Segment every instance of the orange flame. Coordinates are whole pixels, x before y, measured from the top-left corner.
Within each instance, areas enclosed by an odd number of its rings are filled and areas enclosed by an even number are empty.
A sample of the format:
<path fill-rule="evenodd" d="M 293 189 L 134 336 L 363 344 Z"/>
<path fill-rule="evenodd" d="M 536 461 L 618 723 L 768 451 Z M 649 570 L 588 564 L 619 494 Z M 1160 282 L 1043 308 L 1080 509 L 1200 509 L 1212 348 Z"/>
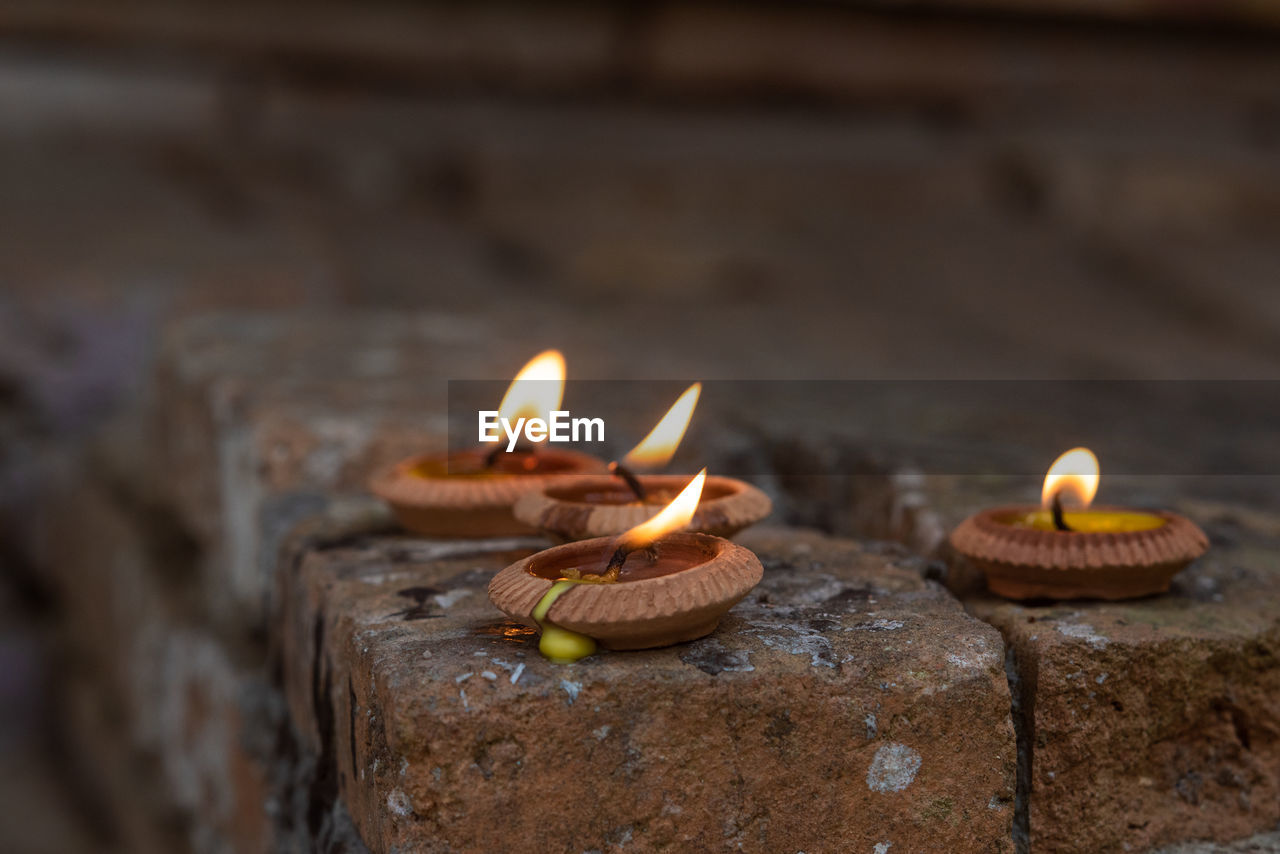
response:
<path fill-rule="evenodd" d="M 657 468 L 667 464 L 675 453 L 684 435 L 698 401 L 701 389 L 701 383 L 693 383 L 678 399 L 644 439 L 623 458 L 622 463 L 629 468 Z"/>
<path fill-rule="evenodd" d="M 518 418 L 535 418 L 548 419 L 551 412 L 559 409 L 563 396 L 565 376 L 565 360 L 558 350 L 547 350 L 537 355 L 525 365 L 512 381 L 505 394 L 499 407 L 499 416 L 514 423 Z"/>
<path fill-rule="evenodd" d="M 1054 496 L 1063 491 L 1069 491 L 1075 494 L 1083 507 L 1089 507 L 1098 489 L 1100 477 L 1099 463 L 1092 451 L 1083 447 L 1077 447 L 1065 452 L 1054 461 L 1045 478 L 1042 493 L 1042 503 L 1046 508 L 1052 503 Z"/>
<path fill-rule="evenodd" d="M 669 504 L 653 517 L 619 536 L 618 543 L 632 550 L 645 548 L 666 534 L 682 529 L 692 518 L 699 502 L 706 476 L 705 467 Z"/>

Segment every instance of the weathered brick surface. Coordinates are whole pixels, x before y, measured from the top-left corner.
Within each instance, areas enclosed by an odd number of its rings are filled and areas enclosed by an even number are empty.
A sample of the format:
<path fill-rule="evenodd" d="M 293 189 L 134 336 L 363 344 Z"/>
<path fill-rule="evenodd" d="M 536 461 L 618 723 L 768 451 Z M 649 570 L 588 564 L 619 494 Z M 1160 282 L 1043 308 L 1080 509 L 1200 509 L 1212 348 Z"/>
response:
<path fill-rule="evenodd" d="M 1198 522 L 1211 537 L 1210 552 L 1176 577 L 1168 595 L 1128 602 L 1015 603 L 989 596 L 982 574 L 937 539 L 932 553 L 945 559 L 924 565 L 962 598 L 970 612 L 1001 630 L 1008 647 L 1020 753 L 1020 836 L 1035 851 L 1147 850 L 1195 839 L 1223 842 L 1273 827 L 1280 817 L 1280 615 L 1280 525 L 1274 503 L 1275 478 L 1106 477 L 1103 486 L 1108 502 L 1175 509 Z M 929 530 L 946 532 L 981 507 L 1034 498 L 1039 482 L 1031 477 L 938 477 L 920 480 L 916 494 Z M 928 533 L 917 525 L 910 533 Z"/>
<path fill-rule="evenodd" d="M 451 543 L 371 535 L 298 552 L 280 577 L 285 678 L 293 716 L 373 851 L 498 850 L 515 846 L 536 849 L 870 850 L 877 845 L 920 851 L 1010 850 L 1015 755 L 1001 645 L 997 633 L 968 617 L 939 589 L 846 541 L 793 532 L 765 532 L 744 538 L 766 562 L 766 580 L 708 639 L 656 651 L 602 654 L 570 667 L 551 665 L 538 655 L 533 633 L 504 619 L 488 602 L 484 588 L 495 571 L 521 554 L 517 542 Z"/>
<path fill-rule="evenodd" d="M 307 323 L 277 318 L 240 319 L 213 317 L 180 326 L 164 349 L 157 415 L 157 433 L 164 442 L 156 472 L 180 517 L 207 550 L 202 575 L 214 610 L 234 620 L 240 614 L 260 618 L 273 565 L 275 537 L 305 514 L 318 508 L 325 493 L 360 491 L 372 470 L 415 452 L 442 447 L 446 390 L 439 366 L 464 363 L 489 366 L 479 328 L 460 318 L 425 314 L 408 320 L 386 316 L 354 324 L 334 318 Z"/>
<path fill-rule="evenodd" d="M 1259 40 L 1168 38 L 1166 34 L 836 13 L 820 9 L 665 7 L 655 11 L 559 10 L 548 16 L 516 10 L 374 12 L 318 10 L 304 30 L 280 25 L 269 7 L 233 21 L 200 7 L 116 15 L 77 1 L 0 11 L 9 31 L 100 46 L 199 44 L 199 62 L 162 50 L 133 62 L 124 50 L 100 65 L 88 51 L 69 63 L 18 50 L 0 60 L 0 230 L 9 237 L 0 264 L 0 386 L 0 427 L 10 451 L 0 467 L 4 519 L 22 519 L 41 469 L 27 449 L 31 432 L 72 443 L 108 402 L 132 398 L 156 317 L 219 307 L 430 306 L 432 315 L 375 319 L 223 318 L 193 322 L 168 341 L 159 410 L 168 451 L 150 466 L 203 553 L 140 575 L 119 555 L 156 549 L 152 523 L 133 545 L 120 533 L 154 510 L 120 506 L 115 486 L 67 501 L 65 516 L 83 513 L 94 538 L 67 535 L 53 554 L 76 648 L 93 686 L 75 688 L 84 708 L 104 685 L 115 697 L 100 710 L 161 766 L 166 798 L 196 818 L 193 832 L 211 846 L 260 821 L 236 811 L 260 783 L 235 788 L 241 755 L 217 756 L 229 733 L 255 757 L 286 749 L 265 739 L 261 635 L 279 536 L 333 493 L 358 490 L 368 469 L 436 442 L 440 376 L 499 376 L 540 346 L 565 346 L 576 375 L 616 376 L 1275 375 L 1276 176 L 1275 53 Z M 788 478 L 795 423 L 756 424 L 752 415 L 699 449 L 710 463 L 739 453 L 758 460 L 781 517 L 855 534 L 899 539 L 930 555 L 950 524 L 936 479 L 918 479 L 848 443 L 810 442 L 860 459 L 857 477 Z M 382 72 L 436 83 L 591 91 L 585 102 L 379 90 L 363 79 L 340 98 L 260 70 L 318 58 L 338 77 L 376 55 Z M 312 839 L 344 836 L 341 802 L 297 807 L 317 785 L 299 759 L 264 771 Z M 859 105 L 808 113 L 759 101 L 763 90 Z M 1217 784 L 1205 784 L 1198 815 L 1226 834 Z M 645 100 L 597 98 L 603 84 L 644 90 Z M 401 12 L 429 28 L 392 33 Z M 735 109 L 687 110 L 701 96 Z M 960 484 L 958 507 L 982 504 Z M 969 590 L 953 564 L 947 582 Z"/>
<path fill-rule="evenodd" d="M 143 4 L 121 14 L 74 1 L 49 4 L 17 3 L 5 9 L 0 19 L 7 30 L 39 37 L 54 34 L 62 38 L 152 43 L 255 57 L 260 61 L 283 58 L 322 57 L 331 62 L 357 62 L 366 72 L 484 81 L 496 79 L 525 80 L 527 85 L 591 84 L 611 72 L 617 16 L 607 10 L 567 4 L 549 4 L 532 10 L 519 4 L 482 4 L 477 8 L 431 3 L 406 8 L 391 4 L 332 4 L 310 16 L 304 26 L 286 9 L 272 5 L 246 7 L 229 16 L 213 5 L 198 3 L 175 9 L 164 4 Z"/>
<path fill-rule="evenodd" d="M 1255 835 L 1228 843 L 1198 842 L 1180 843 L 1159 849 L 1155 854 L 1273 854 L 1280 849 L 1280 830 Z"/>
<path fill-rule="evenodd" d="M 149 518 L 143 499 L 84 458 L 66 462 L 39 516 L 33 518 L 34 540 L 63 609 L 63 713 L 87 791 L 103 805 L 104 824 L 121 845 L 133 851 L 172 851 L 177 844 L 203 854 L 274 851 L 282 841 L 269 806 L 269 775 L 281 759 L 273 734 L 283 721 L 279 702 L 273 707 L 268 675 L 249 638 L 220 635 L 209 627 L 192 586 L 193 554 L 174 547 L 175 530 L 160 529 L 164 519 Z"/>
<path fill-rule="evenodd" d="M 470 315 L 445 314 L 329 316 L 299 320 L 276 316 L 209 316 L 172 325 L 167 336 L 156 406 L 158 450 L 148 467 L 161 493 L 204 549 L 198 576 L 214 613 L 233 624 L 262 617 L 279 540 L 292 524 L 322 507 L 328 494 L 363 493 L 369 473 L 406 455 L 443 448 L 448 378 L 509 376 L 537 348 L 563 343 L 573 378 L 651 378 L 657 364 L 665 375 L 698 378 L 735 375 L 737 330 L 731 325 L 709 330 L 704 337 L 724 345 L 709 349 L 705 340 L 680 338 L 680 328 L 659 330 L 651 338 L 671 345 L 651 362 L 613 344 L 614 332 L 587 312 L 566 309 L 530 330 L 520 309 L 498 306 L 483 322 Z M 735 399 L 730 393 L 702 403 L 698 426 L 686 442 L 688 455 L 715 467 L 723 462 L 766 474 L 761 483 L 785 501 L 777 514 L 846 531 L 881 535 L 914 529 L 914 505 L 891 487 L 905 481 L 868 462 L 854 486 L 845 476 L 858 452 L 845 444 L 836 477 L 770 481 L 769 473 L 784 475 L 798 459 L 774 452 L 773 441 L 815 426 L 803 422 L 805 412 L 765 412 L 756 401 Z M 629 423 L 637 415 L 608 413 L 614 443 L 629 434 L 639 439 L 650 424 Z"/>
<path fill-rule="evenodd" d="M 1131 114 L 1178 105 L 1186 109 L 1188 101 L 1158 84 L 1163 69 L 1188 59 L 1188 52 L 1171 52 L 1169 44 L 1129 31 L 1078 40 L 1063 31 L 1007 21 L 957 24 L 955 20 L 859 14 L 850 10 L 817 5 L 797 15 L 794 7 L 751 6 L 728 11 L 712 4 L 666 4 L 653 16 L 645 69 L 660 84 L 681 84 L 696 91 L 739 92 L 761 89 L 878 102 L 947 104 L 962 111 L 1070 114 L 1081 106 L 1112 108 L 1137 95 L 1143 103 L 1129 102 Z M 1241 43 L 1229 54 L 1218 54 L 1210 44 L 1197 45 L 1198 61 L 1184 67 L 1198 82 L 1225 102 L 1262 93 L 1278 70 L 1264 43 Z"/>
<path fill-rule="evenodd" d="M 1081 67 L 1115 63 L 1122 49 L 1131 61 L 1115 81 L 1161 95 L 1151 75 L 1132 72 L 1167 62 L 1163 41 L 1136 35 L 1064 39 L 1059 29 L 1037 24 L 1037 12 L 1145 20 L 1169 18 L 1275 21 L 1265 6 L 1242 2 L 1189 6 L 1178 2 L 1102 5 L 1086 0 L 1053 0 L 1033 6 L 1001 0 L 920 3 L 909 16 L 895 16 L 863 3 L 736 7 L 712 3 L 659 3 L 640 11 L 618 4 L 543 3 L 533 12 L 515 3 L 483 3 L 474 9 L 430 2 L 404 8 L 391 3 L 330 4 L 313 12 L 305 27 L 273 5 L 248 7 L 228 17 L 213 3 L 188 3 L 177 9 L 155 2 L 138 4 L 129 14 L 111 14 L 84 0 L 49 3 L 14 2 L 0 12 L 0 22 L 8 32 L 75 42 L 180 45 L 224 61 L 284 62 L 320 58 L 339 67 L 351 66 L 364 76 L 394 75 L 403 79 L 497 86 L 515 90 L 542 89 L 607 90 L 621 81 L 664 90 L 692 84 L 738 89 L 755 85 L 832 97 L 914 96 L 935 99 L 1016 94 L 1077 82 Z M 961 15 L 928 16 L 930 6 L 961 11 L 1015 10 L 1025 17 L 1000 16 L 970 23 Z M 1238 84 L 1250 66 L 1231 55 L 1215 57 Z M 1247 56 L 1256 45 L 1244 40 L 1236 46 Z"/>
<path fill-rule="evenodd" d="M 437 442 L 446 376 L 462 363 L 477 376 L 495 376 L 544 342 L 522 337 L 505 311 L 480 324 L 442 315 L 308 320 L 218 317 L 185 323 L 171 333 L 159 403 L 163 434 L 170 443 L 157 466 L 120 464 L 132 474 L 106 476 L 106 496 L 99 491 L 65 503 L 67 517 L 94 516 L 93 506 L 124 502 L 125 516 L 147 518 L 153 511 L 118 488 L 145 469 L 157 476 L 155 502 L 165 504 L 208 552 L 187 554 L 188 564 L 160 562 L 154 578 L 98 566 L 66 594 L 76 613 L 85 613 L 79 643 L 115 683 L 131 685 L 120 693 L 153 755 L 163 756 L 164 772 L 176 801 L 191 811 L 217 804 L 203 815 L 211 838 L 227 838 L 224 817 L 240 809 L 237 793 L 265 786 L 269 797 L 317 792 L 317 816 L 299 822 L 310 839 L 346 832 L 341 790 L 366 835 L 376 826 L 413 828 L 385 804 L 395 781 L 370 789 L 341 789 L 336 716 L 323 738 L 317 723 L 304 724 L 305 743 L 299 761 L 267 762 L 243 786 L 233 778 L 244 767 L 207 749 L 228 734 L 257 745 L 248 757 L 268 757 L 285 749 L 266 735 L 274 724 L 260 664 L 268 588 L 278 568 L 275 546 L 297 521 L 330 505 L 330 494 L 360 491 L 370 468 Z M 714 458 L 759 461 L 763 485 L 784 498 L 781 512 L 841 530 L 899 539 L 926 553 L 964 512 L 1026 486 L 1018 478 L 988 483 L 986 493 L 961 479 L 892 474 L 892 465 L 857 467 L 855 446 L 845 439 L 832 444 L 782 414 L 734 421 L 729 441 L 702 445 Z M 358 684 L 362 673 L 371 680 L 380 671 L 368 661 L 356 661 L 329 628 L 320 647 L 350 673 L 357 702 L 384 709 L 385 693 Z M 60 551 L 48 561 L 69 569 L 93 563 L 99 553 L 90 539 L 53 538 Z M 626 376 L 637 367 L 628 353 L 605 348 L 606 356 L 582 365 L 589 376 Z M 314 637 L 291 639 L 279 661 L 286 668 L 317 660 Z M 852 477 L 789 477 L 790 468 L 827 458 Z M 900 566 L 942 575 L 961 592 L 960 568 L 899 557 Z M 672 371 L 722 362 L 702 349 L 664 357 Z M 1254 810 L 1233 823 L 1207 819 L 1213 833 L 1235 835 L 1262 812 Z M 183 730 L 212 703 L 211 734 L 184 737 Z M 362 583 L 355 590 L 377 591 L 379 608 L 405 588 Z M 577 319 L 568 314 L 538 331 L 555 337 Z M 395 734 L 404 755 L 432 748 Z M 360 731 L 355 745 L 370 737 L 372 755 L 380 756 L 375 730 Z M 1148 483 L 1144 501 L 1178 492 Z M 307 720 L 296 690 L 291 701 L 296 721 Z M 401 572 L 394 550 L 377 559 Z M 439 572 L 426 566 L 425 587 L 437 583 Z M 608 338 L 596 329 L 582 352 Z M 420 781 L 419 795 L 434 798 L 439 793 Z M 1149 842 L 1186 838 L 1152 832 Z M 1032 819 L 1032 839 L 1048 822 Z M 437 820 L 452 828 L 449 809 Z M 813 706 L 794 711 L 821 717 Z M 93 612 L 104 598 L 117 603 Z M 1010 626 L 984 613 L 1006 633 Z M 411 607 L 409 599 L 386 614 Z"/>
<path fill-rule="evenodd" d="M 1274 520 L 1250 527 L 1250 515 L 1201 506 L 1198 515 L 1216 541 L 1208 554 L 1176 578 L 1170 595 L 1129 602 L 1023 605 L 976 596 L 965 601 L 969 611 L 999 627 L 1012 649 L 1029 768 L 1026 779 L 1032 851 L 1141 850 L 1189 838 L 1226 841 L 1273 827 L 1280 818 L 1280 565 L 1277 561 L 1280 527 Z"/>

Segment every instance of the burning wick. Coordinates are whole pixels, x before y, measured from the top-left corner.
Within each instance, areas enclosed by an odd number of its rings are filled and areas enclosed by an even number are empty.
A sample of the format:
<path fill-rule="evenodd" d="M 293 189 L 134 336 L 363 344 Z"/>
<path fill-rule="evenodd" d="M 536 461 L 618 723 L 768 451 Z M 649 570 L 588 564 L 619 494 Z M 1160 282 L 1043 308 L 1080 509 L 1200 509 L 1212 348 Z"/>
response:
<path fill-rule="evenodd" d="M 1069 532 L 1074 530 L 1066 523 L 1061 497 L 1063 491 L 1069 489 L 1075 494 L 1085 509 L 1090 505 L 1098 487 L 1099 477 L 1099 465 L 1096 457 L 1088 448 L 1076 447 L 1060 455 L 1050 467 L 1045 479 L 1042 491 L 1042 506 L 1048 506 L 1051 512 L 1054 528 L 1059 531 Z"/>
<path fill-rule="evenodd" d="M 576 568 L 565 570 L 562 577 L 549 588 L 531 614 L 542 630 L 539 646 L 540 652 L 554 663 L 571 663 L 594 652 L 597 643 L 593 638 L 559 627 L 548 619 L 550 608 L 559 597 L 580 583 L 613 583 L 618 581 L 623 564 L 631 553 L 642 550 L 650 556 L 651 561 L 657 561 L 656 544 L 660 537 L 682 528 L 689 523 L 698 505 L 706 475 L 705 467 L 679 494 L 675 499 L 652 518 L 620 535 L 617 546 L 602 573 L 586 573 Z"/>
<path fill-rule="evenodd" d="M 610 463 L 609 471 L 624 481 L 638 501 L 645 502 L 648 495 L 642 484 L 629 467 L 652 469 L 666 465 L 675 453 L 686 430 L 700 395 L 701 383 L 695 383 L 686 389 L 646 437 L 620 460 Z"/>
<path fill-rule="evenodd" d="M 1060 493 L 1055 493 L 1053 497 L 1051 507 L 1053 522 L 1056 530 L 1069 532 L 1073 530 L 1066 524 L 1064 516 Z"/>
<path fill-rule="evenodd" d="M 566 369 L 563 355 L 558 350 L 546 350 L 534 357 L 518 372 L 505 393 L 499 406 L 499 417 L 513 423 L 519 418 L 537 418 L 546 420 L 551 412 L 559 409 L 562 403 Z M 486 472 L 494 467 L 502 453 L 525 454 L 524 468 L 529 469 L 536 467 L 536 460 L 529 460 L 528 456 L 536 456 L 536 448 L 517 441 L 515 448 L 507 453 L 500 443 L 485 456 L 483 467 Z"/>
<path fill-rule="evenodd" d="M 608 468 L 611 473 L 621 478 L 627 485 L 635 496 L 638 501 L 643 502 L 646 500 L 646 492 L 643 486 L 636 476 L 628 469 L 620 463 L 615 461 L 610 463 Z"/>
<path fill-rule="evenodd" d="M 616 581 L 623 565 L 631 553 L 643 549 L 653 563 L 658 557 L 655 545 L 660 537 L 684 527 L 691 520 L 699 502 L 706 476 L 705 467 L 671 502 L 652 518 L 622 534 L 601 576 L 601 580 Z"/>
<path fill-rule="evenodd" d="M 643 551 L 651 564 L 658 560 L 658 553 L 656 547 L 652 544 L 645 546 L 633 546 L 623 543 L 618 546 L 613 553 L 607 565 L 604 573 L 599 576 L 601 580 L 610 581 L 617 581 L 622 567 L 629 556 L 635 551 Z"/>

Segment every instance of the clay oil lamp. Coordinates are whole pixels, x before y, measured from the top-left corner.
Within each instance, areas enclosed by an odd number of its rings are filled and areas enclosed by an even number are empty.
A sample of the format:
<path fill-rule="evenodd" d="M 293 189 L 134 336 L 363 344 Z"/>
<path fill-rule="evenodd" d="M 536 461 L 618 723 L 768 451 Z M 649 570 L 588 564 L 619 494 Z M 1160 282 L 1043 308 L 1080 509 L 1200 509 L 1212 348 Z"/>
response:
<path fill-rule="evenodd" d="M 593 653 L 598 645 L 617 650 L 652 648 L 692 640 L 713 632 L 723 615 L 762 579 L 762 566 L 754 553 L 723 538 L 699 532 L 681 531 L 693 517 L 707 477 L 705 468 L 668 505 L 650 519 L 618 536 L 570 542 L 540 552 L 506 567 L 489 584 L 489 595 L 494 604 L 511 617 L 541 630 L 540 651 L 555 663 L 569 663 Z"/>
<path fill-rule="evenodd" d="M 522 496 L 513 508 L 516 518 L 562 542 L 617 535 L 655 516 L 687 483 L 687 476 L 636 473 L 664 467 L 674 455 L 687 428 L 700 395 L 701 383 L 690 385 L 647 436 L 620 461 L 609 464 L 610 475 L 574 478 L 547 484 Z M 772 502 L 761 490 L 736 478 L 708 477 L 688 529 L 727 537 L 769 515 Z"/>
<path fill-rule="evenodd" d="M 494 451 L 481 448 L 411 457 L 373 476 L 369 490 L 387 502 L 401 525 L 412 532 L 428 536 L 483 537 L 534 534 L 535 529 L 512 516 L 512 506 L 521 495 L 573 475 L 605 471 L 603 462 L 587 455 L 536 444 L 508 453 L 499 445 Z M 550 349 L 530 360 L 511 383 L 498 409 L 501 417 L 513 420 L 522 417 L 545 418 L 560 407 L 566 369 L 560 352 Z"/>
<path fill-rule="evenodd" d="M 1074 448 L 1057 459 L 1045 479 L 1041 506 L 1006 506 L 985 510 L 963 521 L 950 536 L 951 545 L 985 572 L 990 591 L 1010 599 L 1071 598 L 1126 599 L 1166 592 L 1174 575 L 1208 549 L 1207 537 L 1191 520 L 1170 511 L 1147 511 L 1114 507 L 1089 507 L 1099 485 L 1098 459 L 1086 448 Z M 1063 493 L 1072 493 L 1082 506 L 1073 510 L 1063 509 Z"/>

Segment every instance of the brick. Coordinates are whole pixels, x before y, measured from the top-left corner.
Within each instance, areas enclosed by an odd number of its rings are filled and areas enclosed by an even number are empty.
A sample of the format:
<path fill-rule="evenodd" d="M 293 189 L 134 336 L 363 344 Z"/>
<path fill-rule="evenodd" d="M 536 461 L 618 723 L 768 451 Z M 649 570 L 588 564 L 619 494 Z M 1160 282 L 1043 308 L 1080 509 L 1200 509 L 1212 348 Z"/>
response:
<path fill-rule="evenodd" d="M 823 96 L 884 98 L 887 93 L 937 100 L 1013 90 L 1025 104 L 1036 91 L 1078 90 L 1081 78 L 1095 83 L 1098 65 L 1116 75 L 1110 82 L 1155 90 L 1155 76 L 1169 61 L 1170 46 L 1216 59 L 1218 75 L 1242 87 L 1258 44 L 1239 39 L 1231 53 L 1215 51 L 1216 45 L 1114 27 L 1067 29 L 1037 20 L 1042 12 L 1141 20 L 1175 18 L 1273 22 L 1275 16 L 1251 3 L 1231 3 L 1192 8 L 1174 2 L 1102 6 L 1088 0 L 1056 0 L 1033 7 L 1004 0 L 967 0 L 923 5 L 1016 11 L 1021 14 L 967 20 L 962 14 L 889 16 L 876 9 L 791 6 L 737 8 L 713 3 L 659 4 L 638 14 L 613 5 L 588 8 L 566 3 L 543 4 L 535 12 L 513 3 L 487 3 L 472 9 L 430 2 L 407 8 L 391 4 L 328 4 L 301 21 L 285 9 L 256 7 L 229 18 L 211 3 L 191 3 L 176 9 L 158 2 L 140 3 L 127 14 L 109 14 L 85 0 L 52 3 L 14 2 L 0 12 L 0 24 L 16 35 L 115 47 L 182 46 L 212 65 L 254 60 L 292 67 L 301 60 L 319 61 L 361 78 L 385 75 L 427 83 L 478 84 L 520 91 L 570 90 L 596 93 L 623 81 L 687 95 L 691 87 L 738 91 L 759 87 Z M 1115 64 L 1121 51 L 1130 61 L 1126 67 Z"/>
<path fill-rule="evenodd" d="M 179 516 L 207 550 L 203 575 L 214 610 L 232 617 L 238 612 L 260 618 L 275 554 L 270 537 L 315 508 L 324 493 L 360 491 L 373 469 L 413 453 L 442 447 L 445 388 L 437 365 L 472 359 L 486 366 L 475 328 L 455 318 L 427 315 L 409 321 L 386 318 L 350 325 L 338 320 L 294 324 L 284 320 L 213 317 L 178 325 L 165 348 L 156 415 L 157 433 L 164 441 L 156 468 L 162 485 Z"/>
<path fill-rule="evenodd" d="M 380 4 L 370 6 L 333 4 L 304 17 L 283 8 L 269 6 L 249 8 L 234 16 L 223 15 L 213 4 L 192 4 L 177 10 L 159 2 L 142 5 L 125 14 L 106 14 L 94 5 L 75 1 L 50 4 L 19 3 L 5 9 L 0 22 L 10 31 L 41 38 L 53 34 L 64 39 L 181 46 L 208 56 L 238 57 L 255 56 L 260 60 L 309 58 L 360 64 L 365 74 L 377 72 L 465 80 L 508 79 L 553 86 L 596 81 L 610 73 L 616 18 L 607 11 L 560 4 L 534 11 L 517 4 L 488 4 L 475 8 L 430 3 L 409 8 Z"/>
<path fill-rule="evenodd" d="M 651 363 L 616 345 L 617 333 L 585 311 L 565 308 L 531 330 L 520 307 L 499 305 L 482 321 L 475 314 L 428 313 L 394 316 L 371 313 L 342 317 L 327 315 L 298 320 L 266 315 L 212 315 L 172 324 L 161 352 L 161 369 L 153 411 L 156 448 L 145 466 L 154 481 L 153 487 L 204 549 L 199 574 L 208 608 L 231 624 L 262 621 L 281 537 L 292 525 L 323 506 L 327 496 L 363 494 L 372 471 L 411 454 L 443 449 L 448 378 L 503 378 L 539 348 L 563 342 L 573 378 L 650 378 L 654 363 L 671 375 L 698 378 L 731 375 L 738 351 L 730 345 L 738 331 L 729 324 L 701 338 L 689 332 L 697 346 L 684 349 L 677 340 Z M 714 465 L 739 450 L 732 443 L 705 437 L 689 441 L 690 453 Z M 648 427 L 610 416 L 611 429 L 640 438 Z M 679 335 L 683 330 L 664 327 L 662 341 Z M 721 406 L 742 409 L 743 401 L 721 401 Z"/>
<path fill-rule="evenodd" d="M 1182 843 L 1162 848 L 1153 854 L 1263 854 L 1280 849 L 1280 832 L 1271 832 L 1253 835 L 1247 838 L 1224 844 L 1205 842 Z"/>
<path fill-rule="evenodd" d="M 1029 747 L 1029 828 L 1033 851 L 1141 850 L 1188 839 L 1227 841 L 1273 827 L 1280 818 L 1280 583 L 1275 556 L 1280 545 L 1280 525 L 1250 529 L 1248 515 L 1221 508 L 1207 517 L 1203 506 L 1199 516 L 1216 540 L 1211 552 L 1177 577 L 1169 595 L 1122 603 L 1069 603 L 1029 606 L 975 596 L 965 602 L 970 611 L 1000 629 L 1014 653 L 1024 741 Z"/>
<path fill-rule="evenodd" d="M 938 575 L 975 616 L 1000 629 L 1008 648 L 1021 762 L 1018 835 L 1035 851 L 1152 850 L 1195 840 L 1224 844 L 1276 825 L 1280 784 L 1280 660 L 1278 656 L 1280 581 L 1275 556 L 1280 537 L 1271 478 L 1106 477 L 1102 485 L 1109 502 L 1142 506 L 1167 506 L 1197 521 L 1212 538 L 1209 553 L 1175 578 L 1170 594 L 1131 602 L 1013 603 L 988 596 L 983 577 L 938 539 L 930 553 L 946 560 L 914 564 L 919 570 Z M 913 492 L 920 511 L 908 536 L 948 531 L 976 509 L 1035 495 L 1039 478 L 928 476 L 893 491 L 901 499 Z"/>
<path fill-rule="evenodd" d="M 277 778 L 291 758 L 278 752 L 277 735 L 283 721 L 283 703 L 273 699 L 262 652 L 248 636 L 225 637 L 211 628 L 189 583 L 195 554 L 173 546 L 172 521 L 126 485 L 103 476 L 102 466 L 79 457 L 53 468 L 39 514 L 31 517 L 39 565 L 46 567 L 64 619 L 60 633 L 64 672 L 58 675 L 67 726 L 87 788 L 104 806 L 105 826 L 133 851 L 166 851 L 178 837 L 197 854 L 234 850 L 249 853 L 277 850 L 287 835 L 267 804 L 279 795 Z"/>
<path fill-rule="evenodd" d="M 1015 753 L 1001 643 L 995 631 L 969 618 L 938 588 L 851 543 L 798 532 L 759 532 L 743 538 L 766 562 L 766 581 L 707 639 L 667 649 L 599 655 L 572 667 L 553 666 L 538 655 L 532 633 L 504 619 L 483 592 L 492 573 L 523 553 L 516 542 L 430 543 L 386 536 L 356 537 L 298 550 L 280 578 L 285 681 L 294 722 L 319 753 L 371 851 L 495 850 L 519 843 L 538 850 L 689 847 L 758 850 L 869 850 L 879 844 L 907 850 L 1010 850 Z"/>
<path fill-rule="evenodd" d="M 943 105 L 962 115 L 1048 113 L 1067 116 L 1083 105 L 1107 113 L 1128 102 L 1134 114 L 1151 109 L 1173 111 L 1192 102 L 1161 84 L 1162 76 L 1177 67 L 1218 99 L 1239 103 L 1263 93 L 1279 69 L 1263 40 L 1230 52 L 1207 40 L 1194 44 L 1147 36 L 1133 30 L 1099 29 L 1084 37 L 1063 28 L 1037 26 L 1033 20 L 975 21 L 911 16 L 898 18 L 843 9 L 758 6 L 730 9 L 709 4 L 668 4 L 653 15 L 641 55 L 642 75 L 654 84 L 720 95 L 767 91 L 882 104 Z"/>

